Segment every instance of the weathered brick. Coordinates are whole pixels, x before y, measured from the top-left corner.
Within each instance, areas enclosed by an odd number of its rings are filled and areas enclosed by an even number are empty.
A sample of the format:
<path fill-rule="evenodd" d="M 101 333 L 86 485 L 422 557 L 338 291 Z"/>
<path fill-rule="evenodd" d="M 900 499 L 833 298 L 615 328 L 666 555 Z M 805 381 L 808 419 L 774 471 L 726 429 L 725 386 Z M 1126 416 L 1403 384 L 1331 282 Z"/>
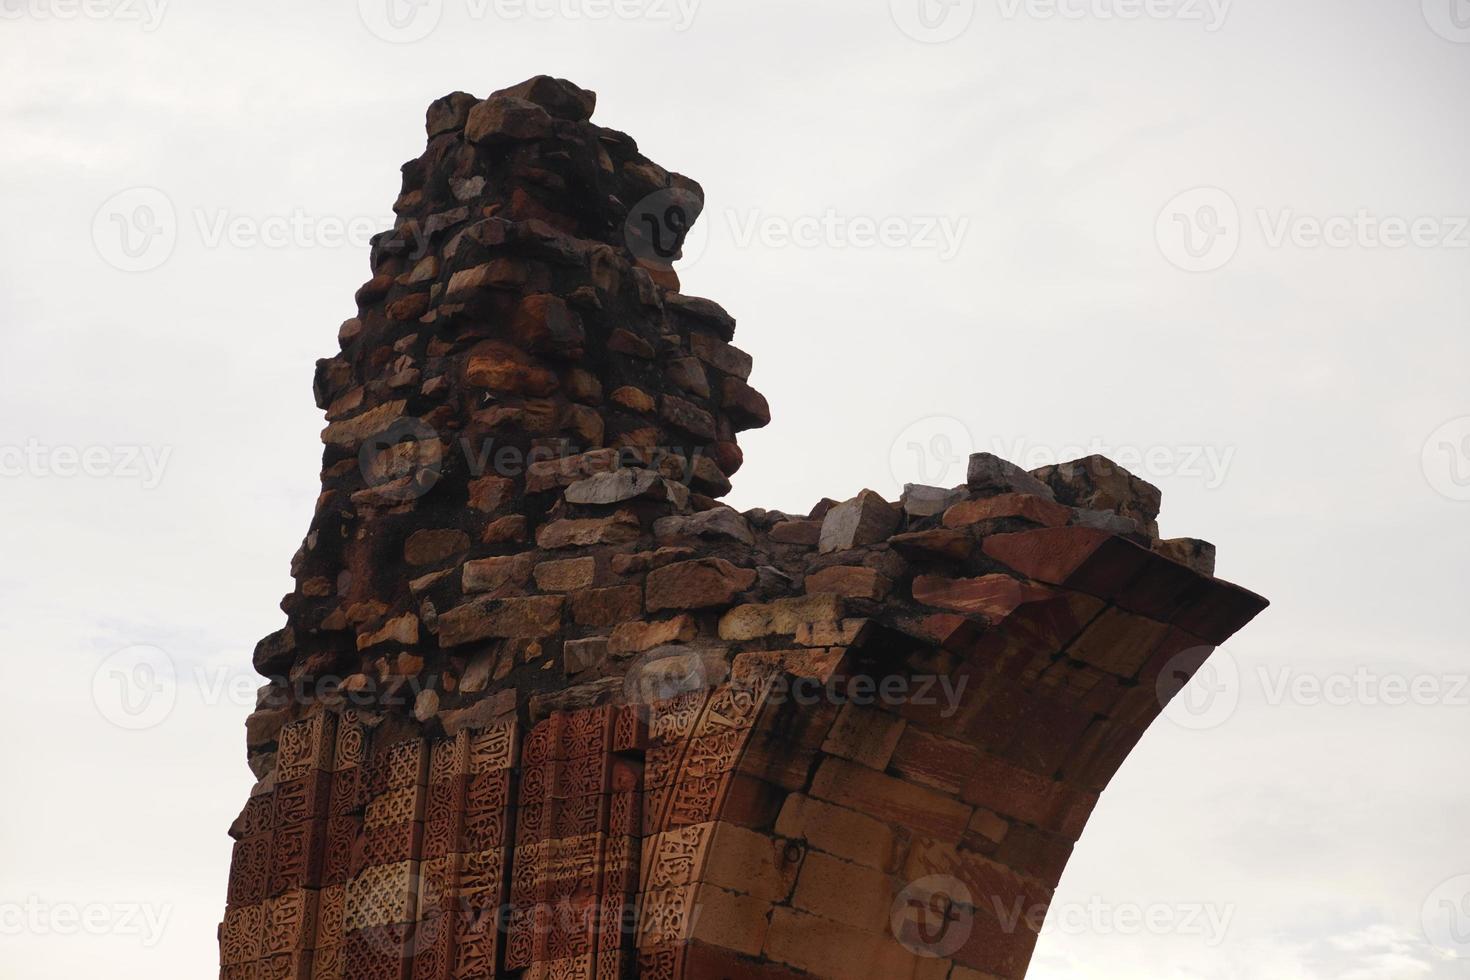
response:
<path fill-rule="evenodd" d="M 839 758 L 829 757 L 822 761 L 811 787 L 812 796 L 862 811 L 943 840 L 958 841 L 964 832 L 973 808 L 945 795 Z"/>
<path fill-rule="evenodd" d="M 666 609 L 690 609 L 728 606 L 738 594 L 755 584 L 756 574 L 754 569 L 741 568 L 719 558 L 705 558 L 668 565 L 650 572 L 645 583 L 646 604 L 650 613 Z"/>

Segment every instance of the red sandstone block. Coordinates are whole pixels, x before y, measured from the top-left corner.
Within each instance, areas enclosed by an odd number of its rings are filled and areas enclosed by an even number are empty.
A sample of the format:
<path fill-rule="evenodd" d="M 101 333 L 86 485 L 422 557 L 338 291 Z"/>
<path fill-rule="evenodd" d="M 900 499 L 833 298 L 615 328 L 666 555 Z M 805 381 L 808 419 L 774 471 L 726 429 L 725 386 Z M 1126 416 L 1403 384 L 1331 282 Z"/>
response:
<path fill-rule="evenodd" d="M 1202 584 L 1210 581 L 1208 577 L 1181 563 L 1171 560 L 1157 552 L 1150 551 L 1149 557 L 1138 574 L 1117 597 L 1117 604 L 1126 609 L 1165 623 L 1170 622 L 1188 599 Z"/>
<path fill-rule="evenodd" d="M 362 818 L 351 815 L 329 817 L 327 824 L 326 839 L 324 847 L 322 881 L 324 885 L 341 885 L 347 881 L 356 866 L 353 861 L 360 861 L 365 842 L 362 838 Z"/>
<path fill-rule="evenodd" d="M 1016 517 L 1022 518 L 1047 527 L 1057 527 L 1065 525 L 1070 521 L 1072 514 L 1070 508 L 1031 494 L 1007 493 L 983 499 L 961 501 L 946 510 L 942 519 L 943 525 L 948 528 L 966 527 L 987 520 Z"/>
<path fill-rule="evenodd" d="M 1253 619 L 1270 604 L 1259 595 L 1234 585 L 1216 580 L 1210 580 L 1199 584 L 1184 597 L 1181 610 L 1174 618 L 1175 625 L 1212 643 L 1221 644 Z"/>
<path fill-rule="evenodd" d="M 957 963 L 971 967 L 985 974 L 1009 980 L 1021 980 L 1024 976 L 1038 937 L 1025 923 L 1026 919 L 1008 920 L 1003 922 L 986 910 L 979 910 L 966 918 L 968 933 L 965 942 L 949 956 Z"/>
<path fill-rule="evenodd" d="M 229 882 L 228 903 L 233 906 L 259 905 L 265 899 L 269 883 L 271 852 L 273 834 L 262 834 L 245 838 L 235 843 L 233 848 Z"/>
<path fill-rule="evenodd" d="M 669 788 L 664 817 L 666 824 L 671 827 L 697 824 L 715 819 L 731 778 L 729 771 L 713 775 L 681 780 Z"/>
<path fill-rule="evenodd" d="M 637 619 L 642 615 L 643 589 L 637 585 L 624 585 L 607 588 L 586 590 L 573 594 L 570 598 L 570 607 L 573 622 L 581 626 L 602 627 L 611 626 Z"/>
<path fill-rule="evenodd" d="M 822 762 L 813 781 L 810 793 L 814 797 L 857 810 L 940 839 L 957 841 L 963 834 L 971 813 L 971 806 L 940 793 L 835 757 L 827 757 Z"/>
<path fill-rule="evenodd" d="M 608 834 L 615 835 L 637 837 L 642 834 L 642 815 L 643 797 L 641 793 L 615 793 L 609 797 Z"/>
<path fill-rule="evenodd" d="M 1028 875 L 1053 887 L 1058 883 L 1075 843 L 1062 835 L 1015 823 L 1010 829 L 993 854 L 994 859 L 1022 874 Z"/>
<path fill-rule="evenodd" d="M 605 824 L 608 799 L 606 795 L 590 795 L 552 801 L 551 806 L 553 816 L 551 832 L 555 838 L 567 838 L 595 833 Z"/>
<path fill-rule="evenodd" d="M 1067 835 L 1075 840 L 1079 835 L 1096 802 L 1097 794 L 1049 779 L 988 755 L 981 755 L 960 794 L 961 799 L 999 814 Z"/>
<path fill-rule="evenodd" d="M 278 830 L 272 838 L 270 850 L 270 871 L 266 895 L 274 897 L 294 888 L 319 888 L 322 883 L 323 851 L 326 832 L 326 820 L 315 820 Z"/>
<path fill-rule="evenodd" d="M 953 578 L 937 575 L 921 575 L 914 580 L 912 588 L 914 600 L 923 604 L 973 615 L 980 615 L 994 622 L 1005 619 L 1021 604 L 1048 599 L 1054 594 L 1052 590 L 1016 579 L 1009 575 L 994 574 L 973 578 Z"/>
<path fill-rule="evenodd" d="M 523 743 L 521 755 L 521 766 L 527 768 L 545 763 L 555 758 L 564 758 L 564 752 L 561 746 L 561 736 L 563 717 L 562 713 L 556 713 L 536 725 L 526 736 Z"/>
<path fill-rule="evenodd" d="M 862 599 L 877 600 L 886 595 L 891 586 L 891 582 L 874 569 L 860 566 L 833 566 L 811 574 L 805 579 L 805 590 L 808 594 L 827 593 Z"/>
<path fill-rule="evenodd" d="M 1145 729 L 1100 717 L 1091 724 L 1061 767 L 1061 777 L 1067 781 L 1100 793 L 1104 789 L 1144 734 Z"/>
<path fill-rule="evenodd" d="M 465 814 L 459 841 L 460 846 L 469 851 L 487 850 L 504 846 L 507 840 L 509 826 L 513 816 L 510 807 L 471 810 Z M 533 828 L 536 816 L 531 807 L 521 812 L 527 820 L 526 827 L 528 831 Z M 425 855 L 429 854 L 426 846 Z"/>
<path fill-rule="evenodd" d="M 643 706 L 630 704 L 622 706 L 619 710 L 615 725 L 612 750 L 619 753 L 640 752 L 646 748 L 648 735 L 646 711 Z"/>
<path fill-rule="evenodd" d="M 408 946 L 410 928 L 406 925 L 392 925 L 348 932 L 343 948 L 343 977 L 353 980 L 409 980 L 411 962 Z"/>
<path fill-rule="evenodd" d="M 334 772 L 331 777 L 331 786 L 328 809 L 329 817 L 335 817 L 359 812 L 367 806 L 366 785 L 363 777 L 364 771 L 360 766 Z"/>
<path fill-rule="evenodd" d="M 354 870 L 398 863 L 414 859 L 419 854 L 423 830 L 423 824 L 415 821 L 364 828 L 361 864 Z"/>
<path fill-rule="evenodd" d="M 1163 641 L 1169 629 L 1167 625 L 1110 606 L 1086 627 L 1083 633 L 1070 643 L 1066 652 L 1069 657 L 1092 665 L 1121 677 L 1130 678 L 1135 676 Z"/>
<path fill-rule="evenodd" d="M 890 766 L 894 772 L 908 781 L 931 787 L 945 793 L 957 795 L 963 786 L 980 754 L 979 750 L 964 742 L 940 736 L 911 725 L 904 732 L 894 752 Z"/>
<path fill-rule="evenodd" d="M 278 784 L 274 794 L 274 825 L 283 828 L 295 825 L 319 817 L 325 817 L 332 778 L 330 774 L 313 768 L 308 775 Z"/>
<path fill-rule="evenodd" d="M 805 980 L 811 974 L 797 973 L 778 964 L 768 962 L 756 957 L 745 956 L 728 949 L 693 940 L 687 946 L 685 965 L 686 974 L 691 977 L 714 978 L 721 980 Z"/>
<path fill-rule="evenodd" d="M 731 776 L 725 790 L 725 798 L 719 809 L 719 818 L 723 821 L 757 830 L 768 830 L 772 828 L 788 795 L 787 790 L 768 782 L 735 772 Z"/>
<path fill-rule="evenodd" d="M 1081 591 L 1106 599 L 1117 598 L 1154 557 L 1148 550 L 1107 532 L 1085 527 L 1071 526 L 988 536 L 982 543 L 986 554 L 1032 579 Z"/>

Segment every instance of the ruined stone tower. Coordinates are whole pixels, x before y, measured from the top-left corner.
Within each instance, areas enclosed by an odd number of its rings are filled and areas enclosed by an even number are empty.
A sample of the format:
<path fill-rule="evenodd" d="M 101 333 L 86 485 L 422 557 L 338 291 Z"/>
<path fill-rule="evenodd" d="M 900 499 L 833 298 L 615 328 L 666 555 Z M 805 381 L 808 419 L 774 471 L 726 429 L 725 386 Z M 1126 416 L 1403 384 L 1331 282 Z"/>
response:
<path fill-rule="evenodd" d="M 374 239 L 371 276 L 339 334 L 340 352 L 319 362 L 314 393 L 327 418 L 321 492 L 283 604 L 288 624 L 258 644 L 254 666 L 269 679 L 247 729 L 249 762 L 259 781 L 230 832 L 236 841 L 220 941 L 223 978 L 718 978 L 1021 978 L 1037 936 L 998 909 L 1043 909 L 1100 793 L 1179 682 L 1266 604 L 1256 595 L 1213 578 L 1213 548 L 1199 541 L 1157 539 L 1158 491 L 1097 456 L 1029 473 L 987 454 L 973 456 L 965 487 L 910 487 L 897 504 L 869 492 L 798 515 L 719 504 L 742 460 L 736 433 L 770 421 L 728 314 L 713 302 L 681 295 L 672 262 L 703 201 L 700 186 L 643 158 L 630 136 L 592 124 L 593 93 L 541 76 L 483 100 L 456 92 L 429 107 L 425 154 L 405 165 L 395 227 Z"/>

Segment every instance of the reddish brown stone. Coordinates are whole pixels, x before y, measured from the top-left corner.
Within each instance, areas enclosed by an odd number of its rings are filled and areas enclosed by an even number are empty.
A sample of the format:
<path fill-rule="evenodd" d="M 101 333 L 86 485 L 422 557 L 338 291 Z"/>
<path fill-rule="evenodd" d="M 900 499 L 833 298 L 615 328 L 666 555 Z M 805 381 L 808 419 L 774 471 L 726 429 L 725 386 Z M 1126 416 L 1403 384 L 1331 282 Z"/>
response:
<path fill-rule="evenodd" d="M 966 579 L 954 579 L 936 575 L 923 575 L 916 578 L 913 584 L 913 595 L 916 602 L 966 613 L 983 615 L 992 620 L 1003 619 L 1022 603 L 1047 599 L 1054 594 L 1051 590 L 1015 579 L 1006 575 L 995 574 Z"/>
<path fill-rule="evenodd" d="M 559 627 L 564 599 L 559 596 L 538 596 L 534 597 L 476 600 L 450 610 L 438 618 L 439 643 L 444 646 L 454 646 L 490 638 L 531 638 L 550 635 Z"/>
<path fill-rule="evenodd" d="M 1072 514 L 1067 507 L 1031 494 L 1017 493 L 1007 493 L 991 497 L 962 501 L 945 510 L 942 520 L 945 527 L 958 528 L 989 520 L 1011 517 L 1020 517 L 1048 527 L 1062 526 L 1070 521 Z"/>
<path fill-rule="evenodd" d="M 806 591 L 810 593 L 830 593 L 857 598 L 876 600 L 886 595 L 892 583 L 874 569 L 858 566 L 833 566 L 806 576 Z"/>
<path fill-rule="evenodd" d="M 247 723 L 248 762 L 259 781 L 239 819 L 221 943 L 222 976 L 235 977 L 681 977 L 903 976 L 915 980 L 1019 978 L 1035 935 L 931 895 L 895 905 L 900 888 L 934 877 L 964 882 L 972 903 L 1044 906 L 1095 800 L 1169 696 L 1264 600 L 1214 580 L 1208 545 L 1156 541 L 1157 492 L 1095 458 L 1031 473 L 985 452 L 970 457 L 964 487 L 905 486 L 901 506 L 866 490 L 847 502 L 823 500 L 803 520 L 758 507 L 741 513 L 718 502 L 745 459 L 735 435 L 770 419 L 768 402 L 749 385 L 751 357 L 729 345 L 736 323 L 717 303 L 678 293 L 677 250 L 704 201 L 700 186 L 645 159 L 628 136 L 589 122 L 595 97 L 570 83 L 541 75 L 483 100 L 455 92 L 430 107 L 425 154 L 405 165 L 393 225 L 373 239 L 370 280 L 312 381 L 326 449 L 314 519 L 292 563 L 285 626 L 256 649 L 255 664 L 274 678 Z M 951 958 L 918 957 L 899 940 L 933 940 L 935 921 L 915 922 L 918 910 L 978 916 Z"/>
<path fill-rule="evenodd" d="M 638 618 L 642 612 L 642 589 L 634 584 L 601 589 L 591 589 L 573 593 L 569 599 L 573 623 L 583 626 L 611 626 Z"/>
<path fill-rule="evenodd" d="M 729 606 L 738 594 L 752 586 L 756 579 L 756 571 L 738 567 L 722 559 L 712 558 L 676 563 L 650 572 L 646 582 L 646 605 L 650 612 L 668 609 L 688 609 Z"/>

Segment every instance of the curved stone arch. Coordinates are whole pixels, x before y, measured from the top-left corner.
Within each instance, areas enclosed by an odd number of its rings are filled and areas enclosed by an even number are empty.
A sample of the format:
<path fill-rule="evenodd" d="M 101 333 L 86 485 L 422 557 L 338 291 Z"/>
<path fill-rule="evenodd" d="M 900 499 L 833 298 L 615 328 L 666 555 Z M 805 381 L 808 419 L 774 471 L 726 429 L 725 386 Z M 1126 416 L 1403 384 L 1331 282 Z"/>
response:
<path fill-rule="evenodd" d="M 910 624 L 868 623 L 849 648 L 744 654 L 736 660 L 734 686 L 760 678 L 759 711 L 704 822 L 662 826 L 650 843 L 655 868 L 663 846 L 680 847 L 691 857 L 677 922 L 656 944 L 641 936 L 643 976 L 721 978 L 753 977 L 1022 978 L 1052 894 L 1101 793 L 1168 700 L 1221 642 L 1261 610 L 1264 600 L 1113 535 L 1065 527 L 1000 537 L 993 550 L 1027 578 L 1016 603 L 997 616 L 956 615 L 922 637 Z M 671 921 L 654 896 L 645 909 L 668 926 Z M 815 700 L 801 693 L 815 685 L 824 693 Z M 729 684 L 709 698 L 728 697 Z"/>

